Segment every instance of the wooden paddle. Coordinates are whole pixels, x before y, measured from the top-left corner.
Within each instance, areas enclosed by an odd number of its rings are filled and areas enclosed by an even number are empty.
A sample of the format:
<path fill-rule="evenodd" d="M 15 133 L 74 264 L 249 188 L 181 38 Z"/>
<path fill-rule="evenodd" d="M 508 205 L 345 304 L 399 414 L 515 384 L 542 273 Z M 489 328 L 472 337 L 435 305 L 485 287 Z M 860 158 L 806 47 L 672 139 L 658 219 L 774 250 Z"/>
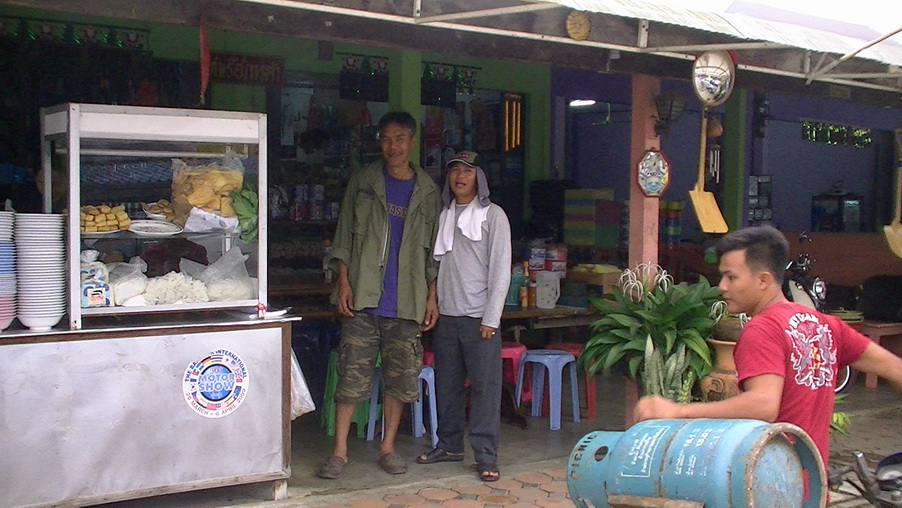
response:
<path fill-rule="evenodd" d="M 707 106 L 703 106 L 701 116 L 701 133 L 698 168 L 698 179 L 694 188 L 688 191 L 702 231 L 706 233 L 728 233 L 728 227 L 719 208 L 713 193 L 704 191 L 705 179 L 705 161 L 707 130 L 707 119 L 706 114 Z"/>
<path fill-rule="evenodd" d="M 884 226 L 884 232 L 888 245 L 896 256 L 902 258 L 902 224 L 900 224 L 900 216 L 902 216 L 902 164 L 901 162 L 897 172 L 895 191 L 895 214 L 894 219 L 891 224 Z"/>

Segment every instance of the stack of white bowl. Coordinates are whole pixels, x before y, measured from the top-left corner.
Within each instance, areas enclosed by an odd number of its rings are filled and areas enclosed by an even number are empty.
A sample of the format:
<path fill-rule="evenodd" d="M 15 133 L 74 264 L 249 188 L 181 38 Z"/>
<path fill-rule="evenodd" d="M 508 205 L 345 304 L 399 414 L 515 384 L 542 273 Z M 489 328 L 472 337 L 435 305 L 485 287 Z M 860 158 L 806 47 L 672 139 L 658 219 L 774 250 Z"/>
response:
<path fill-rule="evenodd" d="M 10 326 L 16 316 L 16 291 L 17 287 L 16 274 L 16 251 L 13 236 L 15 217 L 15 212 L 0 211 L 0 332 Z"/>
<path fill-rule="evenodd" d="M 67 297 L 65 269 L 64 216 L 60 214 L 29 214 L 17 213 L 15 225 L 15 241 L 17 253 L 18 303 L 17 316 L 21 324 L 35 331 L 47 331 L 57 324 L 65 313 Z"/>

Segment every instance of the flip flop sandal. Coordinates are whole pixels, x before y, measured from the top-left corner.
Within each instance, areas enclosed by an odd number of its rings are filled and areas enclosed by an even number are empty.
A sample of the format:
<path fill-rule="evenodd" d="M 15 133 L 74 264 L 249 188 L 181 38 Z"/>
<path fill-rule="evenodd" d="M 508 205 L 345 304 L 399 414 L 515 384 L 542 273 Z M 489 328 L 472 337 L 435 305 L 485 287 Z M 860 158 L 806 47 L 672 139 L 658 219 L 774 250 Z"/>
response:
<path fill-rule="evenodd" d="M 383 470 L 390 474 L 396 475 L 397 474 L 403 474 L 407 472 L 407 466 L 403 459 L 397 453 L 387 453 L 379 458 L 378 463 Z"/>
<path fill-rule="evenodd" d="M 500 472 L 498 467 L 496 463 L 477 463 L 477 470 L 479 474 L 480 479 L 485 482 L 494 482 L 500 479 Z"/>
<path fill-rule="evenodd" d="M 437 447 L 430 451 L 417 457 L 416 462 L 420 464 L 431 464 L 441 462 L 459 462 L 463 461 L 464 455 L 463 453 L 452 453 Z"/>
<path fill-rule="evenodd" d="M 344 468 L 346 464 L 346 461 L 340 457 L 336 456 L 331 456 L 320 468 L 317 473 L 317 477 L 325 479 L 337 479 L 341 477 Z"/>

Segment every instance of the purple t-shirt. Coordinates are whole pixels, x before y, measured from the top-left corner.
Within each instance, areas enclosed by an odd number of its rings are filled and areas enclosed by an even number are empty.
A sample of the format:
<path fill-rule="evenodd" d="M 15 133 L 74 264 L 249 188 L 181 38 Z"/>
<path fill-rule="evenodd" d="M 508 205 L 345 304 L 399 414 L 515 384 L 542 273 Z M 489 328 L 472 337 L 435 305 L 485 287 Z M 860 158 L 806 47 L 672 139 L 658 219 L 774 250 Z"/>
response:
<path fill-rule="evenodd" d="M 389 238 L 387 263 L 383 283 L 383 289 L 378 306 L 369 310 L 370 313 L 384 317 L 397 318 L 398 259 L 405 219 L 416 179 L 400 180 L 393 177 L 383 170 L 389 219 Z"/>

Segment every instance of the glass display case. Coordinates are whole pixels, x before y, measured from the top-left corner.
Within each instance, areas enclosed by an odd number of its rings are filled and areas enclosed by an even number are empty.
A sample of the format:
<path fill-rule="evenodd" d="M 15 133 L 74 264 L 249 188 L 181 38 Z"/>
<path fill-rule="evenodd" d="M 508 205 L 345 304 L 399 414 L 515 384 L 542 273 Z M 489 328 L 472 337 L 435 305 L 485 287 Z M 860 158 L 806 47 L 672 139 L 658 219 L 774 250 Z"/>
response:
<path fill-rule="evenodd" d="M 43 189 L 51 190 L 44 193 L 44 211 L 67 214 L 65 229 L 69 328 L 81 329 L 83 318 L 128 314 L 250 308 L 262 318 L 267 305 L 266 114 L 70 103 L 41 109 Z"/>

